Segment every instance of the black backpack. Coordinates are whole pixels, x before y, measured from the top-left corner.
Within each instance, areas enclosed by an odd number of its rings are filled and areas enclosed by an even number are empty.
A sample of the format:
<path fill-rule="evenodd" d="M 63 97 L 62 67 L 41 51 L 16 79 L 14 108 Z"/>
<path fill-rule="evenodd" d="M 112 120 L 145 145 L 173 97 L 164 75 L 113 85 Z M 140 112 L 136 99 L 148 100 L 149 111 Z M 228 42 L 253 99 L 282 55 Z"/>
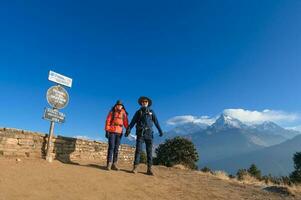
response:
<path fill-rule="evenodd" d="M 140 123 L 143 116 L 143 112 L 142 109 L 139 109 L 138 113 L 139 112 L 138 120 L 137 118 L 137 124 L 139 121 Z M 153 112 L 153 110 L 148 108 L 147 109 L 146 113 L 154 113 Z M 151 114 L 151 118 L 154 123 L 153 115 Z"/>

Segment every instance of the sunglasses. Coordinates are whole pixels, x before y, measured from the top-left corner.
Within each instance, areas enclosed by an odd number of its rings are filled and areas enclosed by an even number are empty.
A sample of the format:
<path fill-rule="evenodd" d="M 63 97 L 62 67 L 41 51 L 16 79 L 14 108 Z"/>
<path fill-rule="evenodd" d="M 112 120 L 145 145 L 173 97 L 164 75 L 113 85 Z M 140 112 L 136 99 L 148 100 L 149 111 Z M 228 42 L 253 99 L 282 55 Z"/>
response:
<path fill-rule="evenodd" d="M 147 100 L 143 100 L 142 103 L 147 103 L 148 101 Z"/>

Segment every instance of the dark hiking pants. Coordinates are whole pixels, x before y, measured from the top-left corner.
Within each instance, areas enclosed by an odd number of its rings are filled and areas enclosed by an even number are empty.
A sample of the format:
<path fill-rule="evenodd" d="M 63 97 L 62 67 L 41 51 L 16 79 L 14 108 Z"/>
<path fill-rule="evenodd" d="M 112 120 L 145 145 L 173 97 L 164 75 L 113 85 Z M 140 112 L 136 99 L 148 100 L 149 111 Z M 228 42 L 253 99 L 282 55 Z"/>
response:
<path fill-rule="evenodd" d="M 113 158 L 113 163 L 117 162 L 118 158 L 119 144 L 120 146 L 121 135 L 116 133 L 109 133 L 108 144 L 107 163 L 108 162 L 112 162 L 112 156 Z"/>
<path fill-rule="evenodd" d="M 136 144 L 135 158 L 134 165 L 138 165 L 140 162 L 140 157 L 142 150 L 142 145 L 144 142 L 146 146 L 147 162 L 148 167 L 152 167 L 152 154 L 153 140 L 151 139 L 146 139 L 143 137 L 137 137 Z"/>

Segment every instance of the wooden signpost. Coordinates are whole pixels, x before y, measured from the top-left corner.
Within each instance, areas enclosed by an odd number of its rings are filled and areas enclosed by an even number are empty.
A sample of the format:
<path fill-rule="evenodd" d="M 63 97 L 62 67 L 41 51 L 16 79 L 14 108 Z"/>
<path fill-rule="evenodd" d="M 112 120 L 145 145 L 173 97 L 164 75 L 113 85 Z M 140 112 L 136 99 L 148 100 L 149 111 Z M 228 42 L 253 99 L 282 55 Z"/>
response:
<path fill-rule="evenodd" d="M 51 121 L 50 122 L 50 126 L 47 145 L 46 154 L 46 159 L 49 163 L 53 161 L 53 157 L 51 152 L 53 148 L 52 139 L 54 131 L 54 123 L 64 123 L 65 121 L 65 114 L 62 113 L 57 110 L 64 108 L 68 105 L 69 100 L 69 96 L 67 92 L 63 86 L 71 87 L 72 85 L 72 79 L 63 75 L 57 73 L 50 70 L 48 79 L 53 82 L 57 83 L 58 85 L 53 86 L 48 89 L 46 96 L 47 101 L 52 108 L 45 108 L 44 112 L 43 119 Z"/>

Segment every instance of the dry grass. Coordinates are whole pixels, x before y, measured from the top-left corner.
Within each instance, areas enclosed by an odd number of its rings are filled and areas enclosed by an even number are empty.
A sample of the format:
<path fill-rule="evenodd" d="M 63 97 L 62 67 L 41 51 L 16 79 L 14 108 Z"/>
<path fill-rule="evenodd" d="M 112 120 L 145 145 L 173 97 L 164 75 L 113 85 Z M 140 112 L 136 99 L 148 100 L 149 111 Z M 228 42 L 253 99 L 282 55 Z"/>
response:
<path fill-rule="evenodd" d="M 209 176 L 213 176 L 217 178 L 222 180 L 227 181 L 234 183 L 243 184 L 261 187 L 262 188 L 268 191 L 283 194 L 287 193 L 287 195 L 296 196 L 297 194 L 301 194 L 301 185 L 290 185 L 282 184 L 278 185 L 273 183 L 269 181 L 267 183 L 263 180 L 259 180 L 252 176 L 248 174 L 244 175 L 241 180 L 236 179 L 238 178 L 231 179 L 227 173 L 223 171 L 216 171 L 212 172 L 200 172 L 201 174 L 205 174 Z"/>
<path fill-rule="evenodd" d="M 288 193 L 294 196 L 297 194 L 301 194 L 301 185 L 289 185 L 291 186 L 287 185 L 281 185 L 279 187 L 287 188 L 285 189 L 289 192 Z"/>
<path fill-rule="evenodd" d="M 214 176 L 222 180 L 230 180 L 229 176 L 226 172 L 222 171 L 214 171 L 213 174 Z"/>
<path fill-rule="evenodd" d="M 241 180 L 239 180 L 239 181 L 244 184 L 254 185 L 259 186 L 269 186 L 263 181 L 261 181 L 254 177 L 248 174 L 245 175 L 244 174 Z"/>
<path fill-rule="evenodd" d="M 188 168 L 186 166 L 179 164 L 175 165 L 174 164 L 173 168 L 183 170 L 188 170 Z"/>

